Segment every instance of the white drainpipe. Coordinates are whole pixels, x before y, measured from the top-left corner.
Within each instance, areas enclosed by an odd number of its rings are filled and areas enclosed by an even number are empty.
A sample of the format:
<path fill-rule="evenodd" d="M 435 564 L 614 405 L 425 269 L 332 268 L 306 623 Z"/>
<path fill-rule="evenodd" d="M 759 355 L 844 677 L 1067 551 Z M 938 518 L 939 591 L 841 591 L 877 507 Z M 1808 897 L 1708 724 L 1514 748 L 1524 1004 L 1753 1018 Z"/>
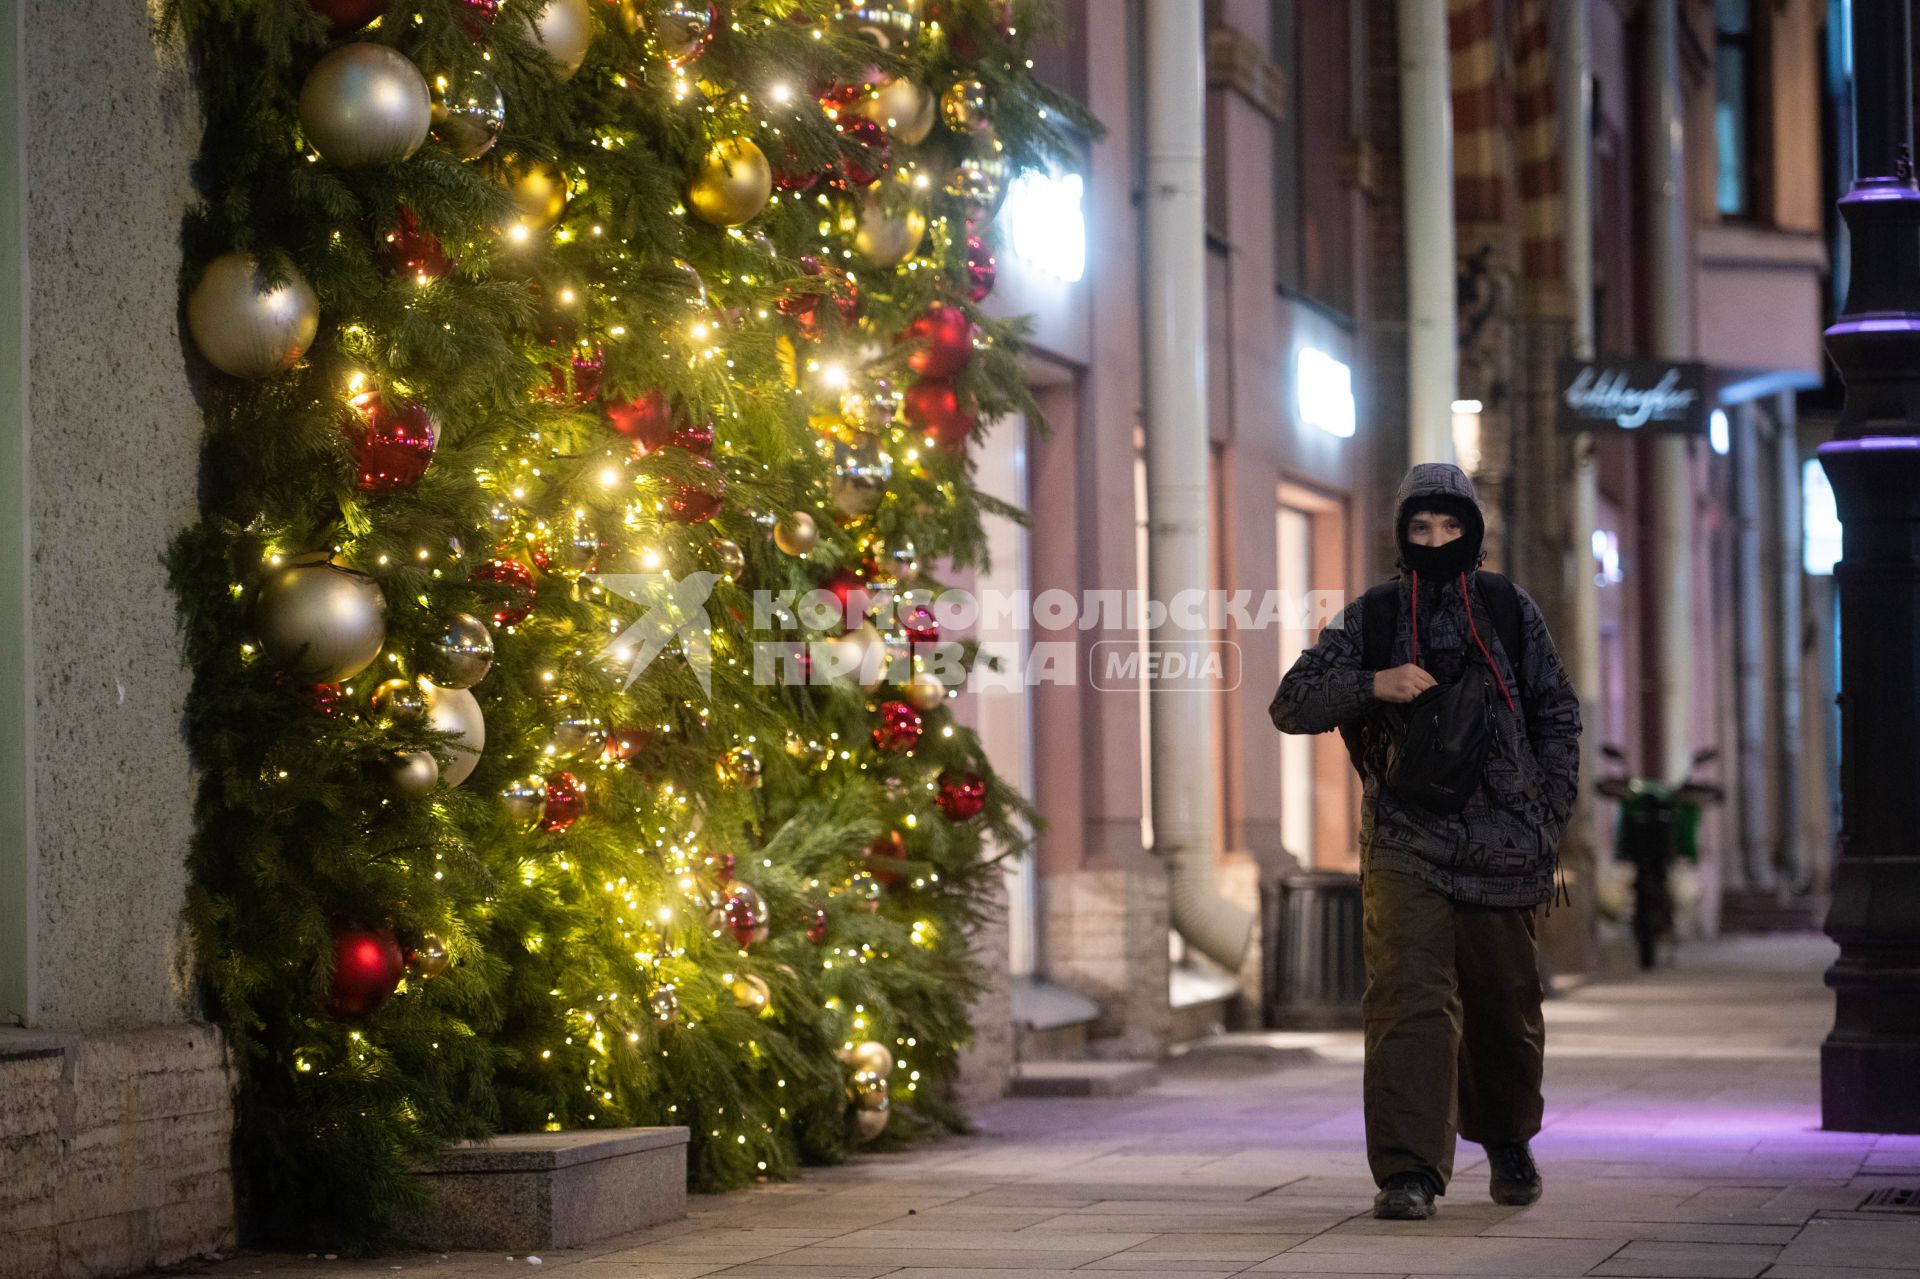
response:
<path fill-rule="evenodd" d="M 1412 462 L 1453 461 L 1452 406 L 1458 395 L 1458 357 L 1453 155 L 1446 0 L 1397 0 L 1397 21 L 1401 103 L 1403 189 L 1407 244 L 1409 449 Z"/>
<path fill-rule="evenodd" d="M 1154 599 L 1170 604 L 1185 591 L 1207 591 L 1212 584 L 1209 538 L 1209 438 L 1206 390 L 1203 7 L 1192 0 L 1145 0 L 1144 344 L 1149 586 Z M 1222 897 L 1216 883 L 1214 802 L 1220 769 L 1215 736 L 1217 697 L 1207 680 L 1157 680 L 1151 685 L 1150 788 L 1154 848 L 1170 866 L 1172 924 L 1188 944 L 1232 971 L 1238 971 L 1251 937 L 1252 916 Z M 1210 632 L 1175 632 L 1169 639 L 1209 639 Z"/>

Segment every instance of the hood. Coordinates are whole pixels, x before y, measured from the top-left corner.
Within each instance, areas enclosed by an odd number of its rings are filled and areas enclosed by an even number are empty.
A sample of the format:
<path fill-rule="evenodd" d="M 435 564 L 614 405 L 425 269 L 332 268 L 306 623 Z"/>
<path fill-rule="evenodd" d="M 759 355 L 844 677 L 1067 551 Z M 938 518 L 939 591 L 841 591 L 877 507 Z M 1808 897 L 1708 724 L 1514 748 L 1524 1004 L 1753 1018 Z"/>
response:
<path fill-rule="evenodd" d="M 1405 547 L 1405 523 L 1416 512 L 1436 498 L 1444 500 L 1429 508 L 1454 511 L 1467 526 L 1463 537 L 1474 547 L 1470 559 L 1476 565 L 1481 556 L 1484 537 L 1484 517 L 1471 480 L 1459 466 L 1449 463 L 1428 462 L 1416 464 L 1410 468 L 1396 492 L 1393 532 L 1396 548 Z"/>

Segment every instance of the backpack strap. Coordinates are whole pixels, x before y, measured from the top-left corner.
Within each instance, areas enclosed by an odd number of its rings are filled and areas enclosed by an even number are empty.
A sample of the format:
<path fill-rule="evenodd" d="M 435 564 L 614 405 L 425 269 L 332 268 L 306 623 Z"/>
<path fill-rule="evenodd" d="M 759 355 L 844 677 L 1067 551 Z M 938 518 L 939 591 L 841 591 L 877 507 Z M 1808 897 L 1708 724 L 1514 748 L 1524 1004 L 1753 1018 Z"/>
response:
<path fill-rule="evenodd" d="M 1369 671 L 1384 670 L 1390 663 L 1398 616 L 1398 579 L 1370 587 L 1362 596 L 1362 668 Z M 1371 716 L 1338 726 L 1354 768 L 1364 776 Z"/>
<path fill-rule="evenodd" d="M 1521 622 L 1518 592 L 1511 580 L 1504 575 L 1481 569 L 1474 576 L 1502 647 L 1510 660 L 1518 679 L 1524 651 L 1524 632 Z"/>

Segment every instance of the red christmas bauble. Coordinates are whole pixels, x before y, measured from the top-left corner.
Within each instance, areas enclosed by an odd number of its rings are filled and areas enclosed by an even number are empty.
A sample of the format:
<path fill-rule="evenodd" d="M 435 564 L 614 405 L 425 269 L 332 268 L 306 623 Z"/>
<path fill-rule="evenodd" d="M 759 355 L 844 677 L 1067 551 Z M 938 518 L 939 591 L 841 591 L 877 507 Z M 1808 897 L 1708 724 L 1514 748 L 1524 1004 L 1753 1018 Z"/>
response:
<path fill-rule="evenodd" d="M 744 949 L 766 940 L 770 931 L 769 911 L 765 899 L 757 890 L 744 883 L 734 883 L 728 888 L 721 908 L 725 927 L 740 947 Z"/>
<path fill-rule="evenodd" d="M 810 190 L 822 179 L 821 171 L 805 167 L 796 156 L 790 142 L 767 152 L 775 188 L 782 191 L 803 192 Z"/>
<path fill-rule="evenodd" d="M 986 793 L 986 783 L 978 774 L 969 771 L 964 773 L 942 773 L 938 781 L 935 804 L 949 821 L 960 822 L 976 816 L 983 810 Z"/>
<path fill-rule="evenodd" d="M 904 840 L 898 830 L 890 831 L 868 846 L 866 853 L 867 859 L 894 860 L 906 861 L 907 855 Z M 885 888 L 896 889 L 905 881 L 903 875 L 897 872 L 869 866 L 870 872 Z"/>
<path fill-rule="evenodd" d="M 384 14 L 391 5 L 391 0 L 308 0 L 310 7 L 329 21 L 332 35 L 339 36 L 358 30 Z"/>
<path fill-rule="evenodd" d="M 345 425 L 350 451 L 357 467 L 356 488 L 375 495 L 389 495 L 414 489 L 431 464 L 438 433 L 423 408 L 413 401 L 389 401 L 373 390 L 352 397 Z"/>
<path fill-rule="evenodd" d="M 905 702 L 889 700 L 880 704 L 877 713 L 879 722 L 871 734 L 875 747 L 883 752 L 898 753 L 909 751 L 919 742 L 924 725 L 921 715 Z"/>
<path fill-rule="evenodd" d="M 667 510 L 671 519 L 684 524 L 696 524 L 709 519 L 721 509 L 725 492 L 724 478 L 709 458 L 692 453 L 689 458 L 701 477 L 697 482 L 677 481 L 673 483 L 667 501 Z"/>
<path fill-rule="evenodd" d="M 715 430 L 712 419 L 704 419 L 700 421 L 684 420 L 676 424 L 669 441 L 671 445 L 702 457 L 709 456 L 714 442 Z"/>
<path fill-rule="evenodd" d="M 854 145 L 843 149 L 840 162 L 841 179 L 838 184 L 862 190 L 876 182 L 890 169 L 892 161 L 892 139 L 881 126 L 862 117 L 839 125 L 839 131 Z"/>
<path fill-rule="evenodd" d="M 549 833 L 561 833 L 571 827 L 584 813 L 586 799 L 584 787 L 570 772 L 561 771 L 546 777 L 546 801 L 540 829 Z"/>
<path fill-rule="evenodd" d="M 633 442 L 635 456 L 643 456 L 668 443 L 677 424 L 684 416 L 675 411 L 663 391 L 652 389 L 633 399 L 605 405 L 604 414 L 610 427 Z"/>
<path fill-rule="evenodd" d="M 732 882 L 737 862 L 734 853 L 723 853 L 715 857 L 709 857 L 707 862 L 714 867 L 714 878 L 717 883 L 724 886 Z"/>
<path fill-rule="evenodd" d="M 339 683 L 319 683 L 309 686 L 307 692 L 310 707 L 314 713 L 326 718 L 338 718 L 342 709 L 344 697 L 344 691 Z"/>
<path fill-rule="evenodd" d="M 932 609 L 923 604 L 916 603 L 904 606 L 898 610 L 897 619 L 905 634 L 910 651 L 930 649 L 940 644 L 941 632 L 938 620 Z"/>
<path fill-rule="evenodd" d="M 605 756 L 612 760 L 625 762 L 633 760 L 651 746 L 655 738 L 654 731 L 642 728 L 626 727 L 609 730 L 604 750 Z"/>
<path fill-rule="evenodd" d="M 908 358 L 909 368 L 925 377 L 949 378 L 961 371 L 972 357 L 976 326 L 962 309 L 942 303 L 936 303 L 911 323 L 902 338 L 917 345 Z"/>
<path fill-rule="evenodd" d="M 945 379 L 922 379 L 908 387 L 903 397 L 903 412 L 907 422 L 921 431 L 947 452 L 956 453 L 960 451 L 977 423 L 975 417 L 963 409 L 958 391 Z"/>
<path fill-rule="evenodd" d="M 824 908 L 816 906 L 810 912 L 808 925 L 805 931 L 806 940 L 815 945 L 822 945 L 828 940 L 828 915 Z"/>
<path fill-rule="evenodd" d="M 402 207 L 396 225 L 384 238 L 389 261 L 393 269 L 421 280 L 443 278 L 452 272 L 454 264 L 438 237 L 423 227 L 411 210 Z"/>
<path fill-rule="evenodd" d="M 392 931 L 343 928 L 334 932 L 335 965 L 330 985 L 330 1007 L 334 1016 L 341 1018 L 362 1018 L 377 1010 L 394 992 L 405 971 L 405 959 Z"/>
<path fill-rule="evenodd" d="M 578 406 L 588 404 L 598 396 L 604 372 L 604 351 L 597 345 L 588 350 L 576 347 L 566 365 L 551 362 L 548 366 L 549 386 L 545 393 L 549 400 L 562 403 L 570 401 Z"/>
<path fill-rule="evenodd" d="M 468 12 L 463 17 L 463 24 L 474 41 L 484 39 L 488 29 L 497 18 L 502 0 L 461 0 Z"/>
<path fill-rule="evenodd" d="M 836 602 L 839 622 L 848 627 L 857 626 L 873 606 L 872 594 L 865 573 L 849 566 L 835 569 L 818 587 L 828 592 Z"/>
<path fill-rule="evenodd" d="M 979 236 L 969 235 L 966 242 L 966 263 L 967 295 L 971 301 L 978 303 L 984 300 L 992 290 L 997 278 L 997 258 Z"/>
<path fill-rule="evenodd" d="M 530 569 L 516 561 L 493 559 L 476 566 L 470 574 L 469 582 L 483 587 L 482 595 L 491 607 L 491 617 L 498 626 L 514 626 L 524 621 L 530 613 L 536 598 L 533 574 Z"/>

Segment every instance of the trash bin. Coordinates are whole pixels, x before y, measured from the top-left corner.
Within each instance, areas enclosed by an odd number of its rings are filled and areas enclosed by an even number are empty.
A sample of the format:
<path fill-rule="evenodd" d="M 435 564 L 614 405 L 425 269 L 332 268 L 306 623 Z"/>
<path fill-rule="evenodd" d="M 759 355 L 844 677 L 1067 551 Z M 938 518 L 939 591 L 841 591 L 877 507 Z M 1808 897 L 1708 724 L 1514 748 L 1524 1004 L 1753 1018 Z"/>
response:
<path fill-rule="evenodd" d="M 1264 1023 L 1272 1029 L 1318 1029 L 1358 1027 L 1362 1022 L 1361 1002 L 1365 987 L 1362 902 L 1358 876 L 1327 872 L 1296 872 L 1267 883 L 1262 894 L 1263 958 L 1266 967 Z"/>

